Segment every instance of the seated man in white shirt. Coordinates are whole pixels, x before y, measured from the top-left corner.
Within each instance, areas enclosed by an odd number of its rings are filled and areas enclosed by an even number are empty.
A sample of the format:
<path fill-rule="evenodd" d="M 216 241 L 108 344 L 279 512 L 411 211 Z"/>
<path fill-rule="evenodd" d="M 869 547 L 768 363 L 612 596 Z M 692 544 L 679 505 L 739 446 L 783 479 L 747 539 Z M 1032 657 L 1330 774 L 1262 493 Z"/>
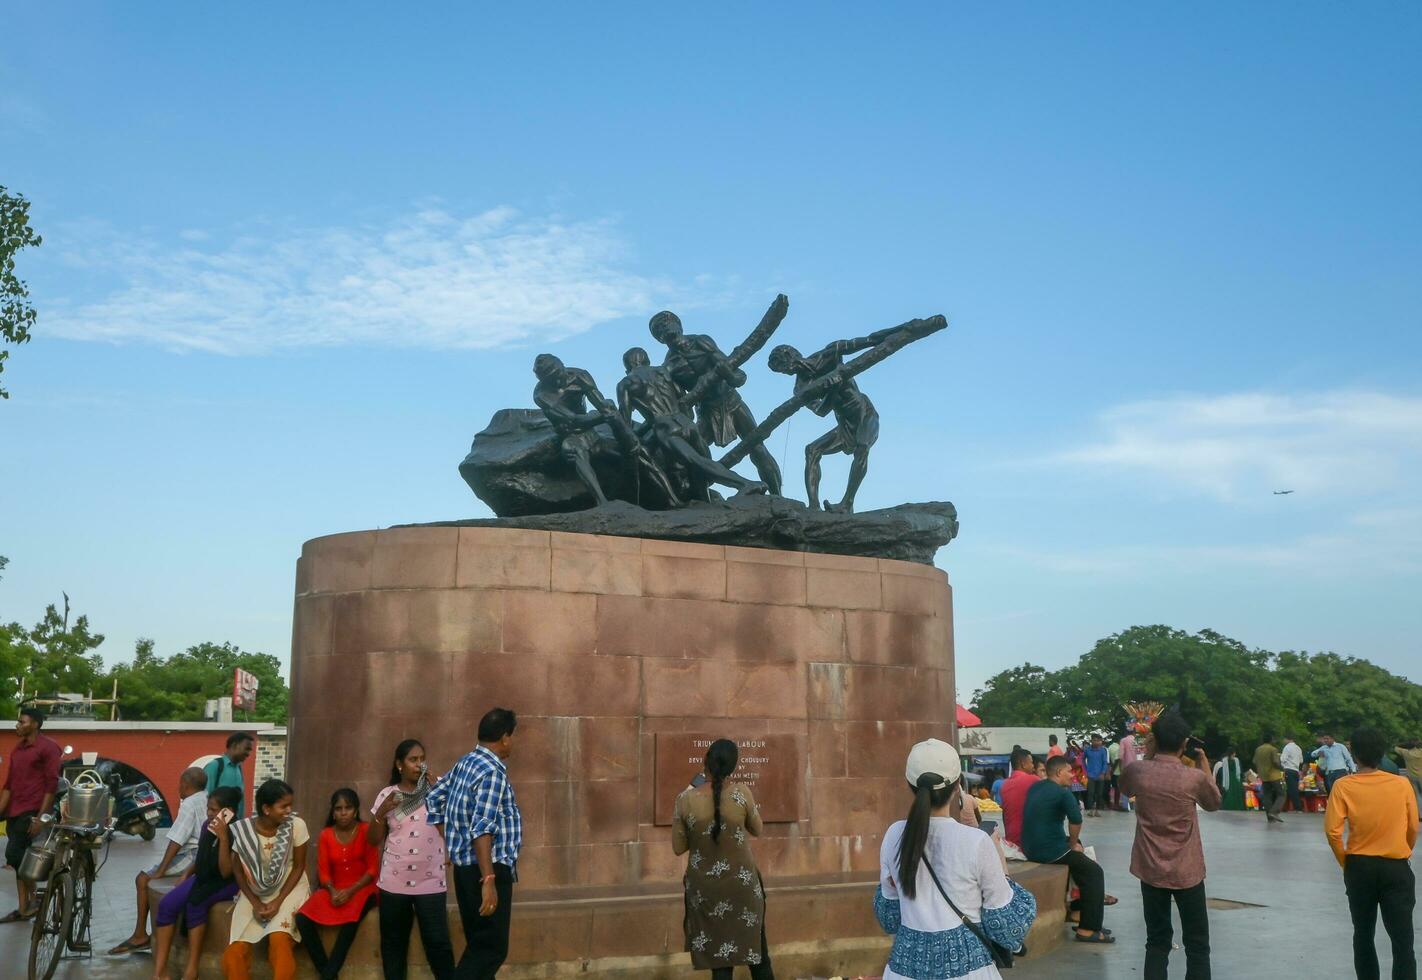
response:
<path fill-rule="evenodd" d="M 153 879 L 183 876 L 195 859 L 199 836 L 207 817 L 206 775 L 201 768 L 193 767 L 185 770 L 180 777 L 179 787 L 180 805 L 166 837 L 166 848 L 157 864 L 138 874 L 135 880 L 137 895 L 137 921 L 133 935 L 108 951 L 110 955 L 150 950 L 148 884 Z"/>

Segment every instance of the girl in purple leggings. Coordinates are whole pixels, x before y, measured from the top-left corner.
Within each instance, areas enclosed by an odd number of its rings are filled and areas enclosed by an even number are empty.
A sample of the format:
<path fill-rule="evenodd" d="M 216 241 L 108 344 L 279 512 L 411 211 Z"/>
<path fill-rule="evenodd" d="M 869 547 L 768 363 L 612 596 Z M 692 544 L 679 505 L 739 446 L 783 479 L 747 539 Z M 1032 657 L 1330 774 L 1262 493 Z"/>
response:
<path fill-rule="evenodd" d="M 239 889 L 233 878 L 228 824 L 237 814 L 242 802 L 241 791 L 237 787 L 226 786 L 215 789 L 208 795 L 207 824 L 201 832 L 196 859 L 179 884 L 160 901 L 155 917 L 156 927 L 153 943 L 155 980 L 166 980 L 169 955 L 179 922 L 187 928 L 189 955 L 183 976 L 184 980 L 197 980 L 208 914 L 213 905 L 234 897 Z"/>

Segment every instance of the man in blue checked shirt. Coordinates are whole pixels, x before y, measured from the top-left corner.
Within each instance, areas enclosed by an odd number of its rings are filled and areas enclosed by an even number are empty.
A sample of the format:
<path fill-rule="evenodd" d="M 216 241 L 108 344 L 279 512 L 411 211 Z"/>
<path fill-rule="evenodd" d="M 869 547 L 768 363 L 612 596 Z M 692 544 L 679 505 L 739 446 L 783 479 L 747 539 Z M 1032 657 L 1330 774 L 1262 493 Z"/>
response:
<path fill-rule="evenodd" d="M 1326 792 L 1331 793 L 1336 780 L 1357 769 L 1350 752 L 1346 746 L 1335 741 L 1332 735 L 1323 734 L 1319 736 L 1321 745 L 1310 753 L 1310 757 L 1316 759 L 1324 778 Z"/>
<path fill-rule="evenodd" d="M 478 729 L 478 745 L 461 759 L 428 793 L 425 801 L 429 822 L 440 827 L 453 868 L 454 885 L 467 946 L 458 964 L 455 976 L 475 980 L 494 978 L 507 955 L 516 864 L 522 841 L 522 820 L 507 773 L 506 762 L 510 755 L 517 721 L 514 711 L 497 707 L 482 717 Z"/>

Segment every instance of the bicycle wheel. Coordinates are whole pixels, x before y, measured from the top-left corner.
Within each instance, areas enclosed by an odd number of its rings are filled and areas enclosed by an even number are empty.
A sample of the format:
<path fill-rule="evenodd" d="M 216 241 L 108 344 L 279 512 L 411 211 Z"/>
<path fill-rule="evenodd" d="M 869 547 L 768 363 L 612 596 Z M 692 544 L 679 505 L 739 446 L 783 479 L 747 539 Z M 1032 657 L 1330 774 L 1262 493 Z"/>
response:
<path fill-rule="evenodd" d="M 33 925 L 28 968 L 28 980 L 50 980 L 55 973 L 64 949 L 72 912 L 71 888 L 68 871 L 56 871 L 51 877 L 43 895 Z"/>
<path fill-rule="evenodd" d="M 80 849 L 75 852 L 71 866 L 72 913 L 66 935 L 66 943 L 69 949 L 76 952 L 87 952 L 89 948 L 88 933 L 92 911 L 92 892 L 95 875 L 93 852 L 87 849 Z"/>

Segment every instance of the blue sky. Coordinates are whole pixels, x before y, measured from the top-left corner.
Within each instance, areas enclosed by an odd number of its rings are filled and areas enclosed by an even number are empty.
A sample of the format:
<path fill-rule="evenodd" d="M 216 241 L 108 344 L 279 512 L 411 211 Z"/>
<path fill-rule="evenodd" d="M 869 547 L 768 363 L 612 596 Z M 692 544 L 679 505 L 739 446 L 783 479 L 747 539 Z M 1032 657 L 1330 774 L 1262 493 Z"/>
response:
<path fill-rule="evenodd" d="M 44 245 L 20 259 L 41 315 L 36 340 L 11 357 L 0 415 L 0 552 L 12 559 L 0 589 L 0 617 L 31 622 L 65 589 L 121 659 L 146 635 L 166 654 L 209 638 L 287 656 L 294 563 L 304 539 L 336 531 L 486 514 L 454 469 L 495 408 L 528 404 L 532 354 L 550 348 L 612 385 L 652 311 L 669 306 L 730 347 L 781 290 L 792 300 L 780 337 L 803 347 L 941 311 L 951 328 L 862 378 L 885 420 L 860 508 L 944 498 L 960 507 L 962 536 L 938 556 L 955 583 L 960 694 L 1011 663 L 1067 664 L 1103 635 L 1143 622 L 1216 629 L 1268 649 L 1335 649 L 1422 679 L 1415 666 L 1422 623 L 1422 316 L 1422 12 L 1413 4 L 1313 7 L 1270 3 L 1180 8 L 917 5 L 550 6 L 396 12 L 389 4 L 94 7 L 32 5 L 10 11 L 0 69 L 0 182 L 29 196 Z M 823 423 L 799 416 L 772 445 L 790 473 Z M 784 379 L 758 369 L 746 394 L 762 414 L 784 397 Z M 828 494 L 842 486 L 843 464 L 826 472 Z"/>

